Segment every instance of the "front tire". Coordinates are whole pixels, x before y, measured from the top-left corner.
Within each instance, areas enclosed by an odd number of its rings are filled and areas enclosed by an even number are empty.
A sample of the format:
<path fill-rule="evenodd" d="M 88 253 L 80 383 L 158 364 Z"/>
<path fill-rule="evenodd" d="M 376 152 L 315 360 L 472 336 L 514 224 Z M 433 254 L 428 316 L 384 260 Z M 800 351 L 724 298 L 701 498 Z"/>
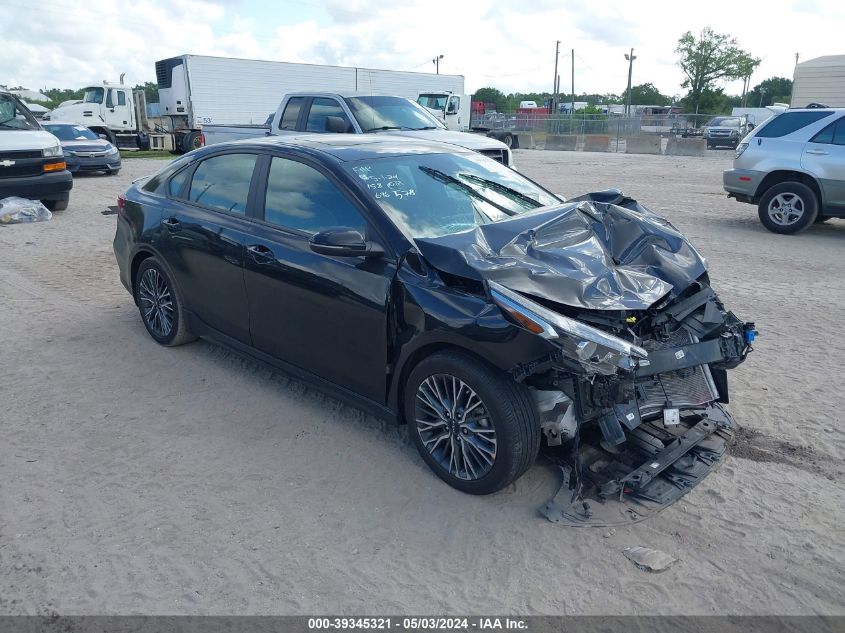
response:
<path fill-rule="evenodd" d="M 405 385 L 404 410 L 410 434 L 422 458 L 438 477 L 456 489 L 472 494 L 489 494 L 502 489 L 517 479 L 534 463 L 540 447 L 540 433 L 535 409 L 526 387 L 500 371 L 465 353 L 450 351 L 436 353 L 420 362 L 412 371 Z"/>
<path fill-rule="evenodd" d="M 774 185 L 765 192 L 761 198 L 758 207 L 758 213 L 761 223 L 770 231 L 780 234 L 794 234 L 804 230 L 815 222 L 818 212 L 818 200 L 812 189 L 802 183 L 795 181 L 787 181 Z"/>
<path fill-rule="evenodd" d="M 160 344 L 166 346 L 178 346 L 196 339 L 187 329 L 182 308 L 182 302 L 178 291 L 163 266 L 153 257 L 143 260 L 137 271 L 135 281 L 135 300 L 140 312 L 142 321 L 151 337 Z"/>

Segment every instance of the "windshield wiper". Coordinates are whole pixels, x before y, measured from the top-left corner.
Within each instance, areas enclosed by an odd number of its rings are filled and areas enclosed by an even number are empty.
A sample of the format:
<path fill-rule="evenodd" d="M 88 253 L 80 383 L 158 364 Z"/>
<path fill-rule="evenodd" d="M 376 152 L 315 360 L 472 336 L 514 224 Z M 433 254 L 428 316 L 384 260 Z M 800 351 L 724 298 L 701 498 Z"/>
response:
<path fill-rule="evenodd" d="M 513 216 L 518 213 L 500 205 L 485 197 L 469 185 L 454 177 L 439 170 L 424 166 L 419 166 L 420 170 L 434 179 L 442 182 L 455 185 L 466 192 L 472 197 L 483 201 L 489 204 L 509 216 Z"/>
<path fill-rule="evenodd" d="M 465 174 L 461 173 L 460 177 L 482 185 L 488 187 L 493 190 L 531 205 L 531 208 L 537 208 L 543 205 L 538 201 L 523 193 L 494 181 L 470 174 Z"/>
<path fill-rule="evenodd" d="M 370 128 L 365 130 L 365 134 L 366 133 L 377 131 L 396 130 L 400 130 L 409 129 L 404 127 L 396 126 L 382 126 L 380 127 L 376 127 Z"/>
<path fill-rule="evenodd" d="M 430 130 L 437 129 L 441 129 L 436 126 L 423 126 L 425 127 L 411 128 L 407 128 L 407 129 L 415 131 Z"/>

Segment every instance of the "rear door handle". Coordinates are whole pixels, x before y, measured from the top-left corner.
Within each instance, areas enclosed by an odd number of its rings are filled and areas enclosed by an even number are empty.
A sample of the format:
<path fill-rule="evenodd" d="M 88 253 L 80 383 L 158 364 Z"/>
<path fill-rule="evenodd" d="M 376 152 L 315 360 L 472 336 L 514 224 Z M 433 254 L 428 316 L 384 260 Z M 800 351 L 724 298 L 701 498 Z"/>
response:
<path fill-rule="evenodd" d="M 161 222 L 169 229 L 174 230 L 181 228 L 181 222 L 173 217 L 169 217 Z"/>
<path fill-rule="evenodd" d="M 262 245 L 249 245 L 246 250 L 256 263 L 267 263 L 275 258 L 272 250 L 266 246 Z"/>
<path fill-rule="evenodd" d="M 806 151 L 807 154 L 822 155 L 827 155 L 828 153 L 827 151 L 819 149 L 811 149 Z"/>

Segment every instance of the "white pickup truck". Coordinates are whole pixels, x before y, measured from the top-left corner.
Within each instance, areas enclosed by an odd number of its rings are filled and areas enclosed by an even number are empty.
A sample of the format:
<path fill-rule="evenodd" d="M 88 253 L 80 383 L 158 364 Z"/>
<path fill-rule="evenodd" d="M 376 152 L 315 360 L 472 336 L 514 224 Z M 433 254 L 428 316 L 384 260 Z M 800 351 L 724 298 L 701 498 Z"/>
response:
<path fill-rule="evenodd" d="M 308 92 L 304 93 L 292 93 L 285 96 L 275 114 L 265 125 L 204 125 L 202 130 L 205 145 L 262 136 L 309 133 L 374 133 L 394 135 L 451 143 L 483 154 L 513 168 L 512 152 L 504 143 L 481 135 L 448 130 L 444 124 L 419 104 L 403 97 L 370 95 Z"/>

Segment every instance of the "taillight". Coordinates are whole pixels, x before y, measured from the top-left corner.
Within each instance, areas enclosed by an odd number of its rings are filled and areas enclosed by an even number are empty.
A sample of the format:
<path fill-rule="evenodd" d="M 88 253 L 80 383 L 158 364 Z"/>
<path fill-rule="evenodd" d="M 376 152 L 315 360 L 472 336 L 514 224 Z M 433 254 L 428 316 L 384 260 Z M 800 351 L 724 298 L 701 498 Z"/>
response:
<path fill-rule="evenodd" d="M 123 211 L 125 208 L 126 199 L 124 194 L 119 194 L 117 198 L 117 207 L 119 211 Z"/>
<path fill-rule="evenodd" d="M 206 144 L 204 133 L 200 132 L 200 145 L 204 147 Z"/>

